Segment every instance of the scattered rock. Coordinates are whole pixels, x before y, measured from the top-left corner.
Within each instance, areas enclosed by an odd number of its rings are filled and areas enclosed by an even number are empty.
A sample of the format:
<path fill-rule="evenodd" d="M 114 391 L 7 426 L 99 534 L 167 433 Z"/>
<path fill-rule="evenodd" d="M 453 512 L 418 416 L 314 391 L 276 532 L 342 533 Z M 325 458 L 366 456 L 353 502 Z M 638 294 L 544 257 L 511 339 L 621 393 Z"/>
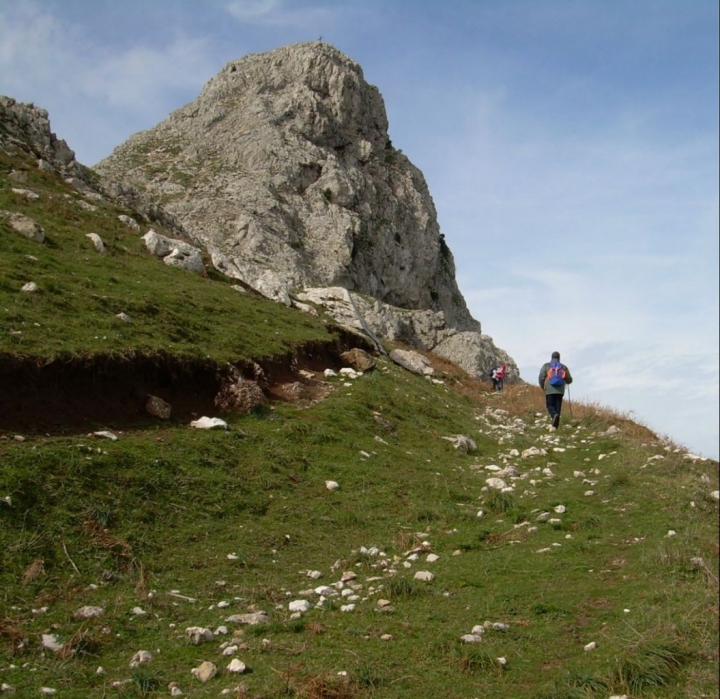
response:
<path fill-rule="evenodd" d="M 508 487 L 506 481 L 496 477 L 492 477 L 485 480 L 488 487 L 494 489 L 498 490 L 502 490 Z"/>
<path fill-rule="evenodd" d="M 414 576 L 414 580 L 426 581 L 430 581 L 434 580 L 435 576 L 432 572 L 428 571 L 417 571 Z"/>
<path fill-rule="evenodd" d="M 95 249 L 99 253 L 105 253 L 105 247 L 104 243 L 99 235 L 95 233 L 89 233 L 85 236 L 90 239 Z"/>
<path fill-rule="evenodd" d="M 118 437 L 112 432 L 105 430 L 100 431 L 92 432 L 95 437 L 107 439 L 111 441 L 117 441 Z"/>
<path fill-rule="evenodd" d="M 376 365 L 375 359 L 367 352 L 359 348 L 354 348 L 340 354 L 340 359 L 350 367 L 359 372 L 365 372 L 374 369 Z"/>
<path fill-rule="evenodd" d="M 132 322 L 130 316 L 123 312 L 119 312 L 121 313 L 116 314 L 116 317 L 122 321 L 126 323 L 128 323 Z"/>
<path fill-rule="evenodd" d="M 25 293 L 33 293 L 39 290 L 39 286 L 34 282 L 28 282 L 21 287 L 21 291 Z"/>
<path fill-rule="evenodd" d="M 214 677 L 217 673 L 217 667 L 212 662 L 204 661 L 197 667 L 192 669 L 191 672 L 197 679 L 203 683 L 205 683 Z"/>
<path fill-rule="evenodd" d="M 54 652 L 60 651 L 64 648 L 64 644 L 58 642 L 57 637 L 51 634 L 41 634 L 41 645 L 43 649 L 50 650 Z"/>
<path fill-rule="evenodd" d="M 5 210 L 0 210 L 0 218 L 5 219 L 12 229 L 35 242 L 43 243 L 45 239 L 45 233 L 43 228 L 30 218 L 19 213 Z"/>
<path fill-rule="evenodd" d="M 223 420 L 219 418 L 213 418 L 204 416 L 199 419 L 194 421 L 191 421 L 190 426 L 198 429 L 211 429 L 220 428 L 225 430 L 229 429 L 227 423 Z"/>
<path fill-rule="evenodd" d="M 288 606 L 289 611 L 294 612 L 299 612 L 303 613 L 309 611 L 311 607 L 310 603 L 306 600 L 295 600 L 290 602 Z"/>
<path fill-rule="evenodd" d="M 130 668 L 134 668 L 151 663 L 153 659 L 153 657 L 151 653 L 145 650 L 140 650 L 134 654 L 130 662 Z"/>
<path fill-rule="evenodd" d="M 170 418 L 172 409 L 170 404 L 169 404 L 157 396 L 149 395 L 148 396 L 145 408 L 147 413 L 157 418 L 166 420 Z"/>
<path fill-rule="evenodd" d="M 482 641 L 482 636 L 473 634 L 466 634 L 462 636 L 461 635 L 460 640 L 465 643 L 478 643 Z"/>
<path fill-rule="evenodd" d="M 195 626 L 193 627 L 189 627 L 185 629 L 185 633 L 189 640 L 195 645 L 199 645 L 206 642 L 210 642 L 214 640 L 214 634 L 209 628 Z"/>
<path fill-rule="evenodd" d="M 414 373 L 424 376 L 433 376 L 434 370 L 430 365 L 429 360 L 420 353 L 410 350 L 405 350 L 395 349 L 390 352 L 389 356 L 392 361 L 406 369 Z"/>
<path fill-rule="evenodd" d="M 27 201 L 36 201 L 41 197 L 35 192 L 27 189 L 17 188 L 11 188 L 12 193 L 21 198 Z"/>
<path fill-rule="evenodd" d="M 87 619 L 94 618 L 104 615 L 104 610 L 102 607 L 94 606 L 83 606 L 74 612 L 74 617 L 77 618 Z"/>
<path fill-rule="evenodd" d="M 333 491 L 339 489 L 339 484 L 335 481 L 330 480 L 326 480 L 325 483 L 325 487 L 329 490 Z"/>
<path fill-rule="evenodd" d="M 119 215 L 118 220 L 130 228 L 139 231 L 140 227 L 135 219 L 129 216 L 125 215 Z"/>
<path fill-rule="evenodd" d="M 246 664 L 236 658 L 235 658 L 227 665 L 226 670 L 229 672 L 239 674 L 244 673 L 246 669 Z"/>
<path fill-rule="evenodd" d="M 244 378 L 238 374 L 234 374 L 230 377 L 224 380 L 218 393 L 215 397 L 214 402 L 217 409 L 224 412 L 231 412 L 248 413 L 257 407 L 267 402 L 266 397 L 257 381 Z"/>
<path fill-rule="evenodd" d="M 269 617 L 267 613 L 263 611 L 244 614 L 233 615 L 225 619 L 226 622 L 248 625 L 252 625 L 265 624 L 269 623 Z"/>
<path fill-rule="evenodd" d="M 464 435 L 453 435 L 441 438 L 451 442 L 455 448 L 463 453 L 468 453 L 477 450 L 477 444 L 470 438 Z"/>
<path fill-rule="evenodd" d="M 593 641 L 589 643 L 584 646 L 584 651 L 591 651 L 596 649 L 597 647 L 597 643 Z"/>

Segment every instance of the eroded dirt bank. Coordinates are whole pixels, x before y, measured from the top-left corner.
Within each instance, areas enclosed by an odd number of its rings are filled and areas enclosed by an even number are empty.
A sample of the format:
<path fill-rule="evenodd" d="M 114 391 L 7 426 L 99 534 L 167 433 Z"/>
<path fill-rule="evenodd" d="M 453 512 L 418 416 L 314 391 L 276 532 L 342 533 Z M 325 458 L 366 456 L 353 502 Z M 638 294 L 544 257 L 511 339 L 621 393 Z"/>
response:
<path fill-rule="evenodd" d="M 160 423 L 144 409 L 149 395 L 158 396 L 172 406 L 171 422 L 187 422 L 203 415 L 218 415 L 215 398 L 230 368 L 206 361 L 181 359 L 167 355 L 163 356 L 137 356 L 130 359 L 108 356 L 53 361 L 40 366 L 35 360 L 0 356 L 0 432 L 20 432 L 24 434 L 70 434 L 98 429 L 139 428 Z M 322 395 L 321 381 L 324 368 L 339 369 L 342 365 L 339 355 L 354 346 L 371 352 L 372 346 L 362 338 L 348 333 L 339 335 L 337 340 L 303 346 L 285 355 L 257 361 L 263 373 L 262 389 L 269 400 L 292 400 L 296 392 L 284 390 L 285 386 L 298 382 L 305 386 L 304 397 L 311 400 Z M 235 365 L 242 375 L 253 378 L 253 363 L 240 361 Z"/>

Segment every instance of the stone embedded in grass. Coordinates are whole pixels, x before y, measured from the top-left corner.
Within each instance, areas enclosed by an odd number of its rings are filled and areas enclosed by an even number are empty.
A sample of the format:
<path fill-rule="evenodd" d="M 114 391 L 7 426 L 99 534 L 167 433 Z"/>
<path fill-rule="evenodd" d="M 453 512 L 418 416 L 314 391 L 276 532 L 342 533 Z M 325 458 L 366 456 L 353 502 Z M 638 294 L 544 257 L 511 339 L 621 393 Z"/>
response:
<path fill-rule="evenodd" d="M 485 480 L 488 487 L 494 489 L 498 490 L 502 490 L 508 487 L 506 482 L 500 478 L 492 477 Z"/>
<path fill-rule="evenodd" d="M 205 683 L 214 677 L 217 673 L 217 668 L 211 661 L 204 661 L 197 667 L 192 669 L 191 672 L 197 679 L 203 683 Z"/>
<path fill-rule="evenodd" d="M 134 654 L 130 662 L 130 668 L 134 668 L 151 663 L 153 659 L 153 657 L 151 653 L 145 650 L 140 650 Z"/>
<path fill-rule="evenodd" d="M 140 607 L 132 607 L 131 614 L 138 616 L 143 616 L 147 615 L 147 612 Z"/>
<path fill-rule="evenodd" d="M 350 612 L 355 610 L 355 604 L 350 603 L 350 604 L 345 605 L 341 605 L 340 610 L 342 612 Z"/>
<path fill-rule="evenodd" d="M 461 635 L 460 640 L 464 643 L 478 643 L 482 641 L 482 636 L 473 634 L 466 634 L 462 636 Z"/>
<path fill-rule="evenodd" d="M 484 625 L 482 625 L 478 624 L 473 627 L 471 631 L 472 635 L 480 635 L 484 634 L 485 630 L 485 629 Z"/>
<path fill-rule="evenodd" d="M 594 495 L 594 491 L 590 490 L 588 490 L 584 492 L 585 497 L 586 496 L 592 496 Z"/>
<path fill-rule="evenodd" d="M 335 481 L 330 480 L 326 480 L 325 485 L 326 489 L 331 490 L 331 491 L 336 490 L 340 487 L 338 483 Z"/>
<path fill-rule="evenodd" d="M 105 247 L 104 243 L 99 235 L 95 233 L 89 233 L 85 235 L 92 242 L 95 249 L 98 253 L 105 253 Z"/>
<path fill-rule="evenodd" d="M 57 690 L 54 688 L 46 687 L 42 687 L 40 690 L 40 694 L 46 696 L 51 696 L 56 694 Z"/>
<path fill-rule="evenodd" d="M 711 493 L 711 497 L 716 500 L 720 500 L 720 491 L 716 490 Z"/>
<path fill-rule="evenodd" d="M 238 646 L 236 645 L 229 645 L 222 650 L 222 655 L 228 657 L 236 654 L 238 650 Z"/>
<path fill-rule="evenodd" d="M 214 641 L 214 634 L 209 628 L 193 626 L 195 627 L 189 627 L 185 629 L 185 633 L 189 640 L 195 645 L 199 645 L 202 643 Z"/>
<path fill-rule="evenodd" d="M 60 643 L 55 635 L 51 634 L 41 634 L 41 644 L 42 648 L 46 650 L 50 650 L 54 652 L 58 652 L 64 648 L 64 644 Z"/>
<path fill-rule="evenodd" d="M 122 321 L 126 323 L 131 323 L 132 321 L 130 317 L 130 316 L 123 312 L 119 312 L 121 313 L 116 314 L 116 317 Z"/>
<path fill-rule="evenodd" d="M 586 476 L 586 474 L 584 472 L 580 471 L 574 471 L 573 474 L 573 476 L 577 478 L 580 477 L 585 478 Z"/>
<path fill-rule="evenodd" d="M 439 556 L 435 554 L 431 553 L 427 555 L 426 560 L 429 563 L 433 563 L 439 560 Z"/>
<path fill-rule="evenodd" d="M 521 458 L 527 458 L 535 456 L 539 456 L 546 455 L 547 453 L 546 449 L 535 447 L 534 446 L 524 450 L 521 454 Z"/>
<path fill-rule="evenodd" d="M 74 614 L 74 618 L 79 618 L 86 619 L 98 617 L 104 614 L 104 610 L 102 607 L 94 606 L 83 606 L 77 610 Z"/>
<path fill-rule="evenodd" d="M 136 220 L 129 216 L 125 215 L 119 215 L 118 220 L 130 228 L 134 230 L 140 230 L 140 227 Z"/>
<path fill-rule="evenodd" d="M 43 228 L 32 219 L 19 213 L 6 210 L 0 210 L 0 217 L 7 221 L 11 228 L 32 241 L 40 243 L 44 242 L 45 238 L 45 233 Z"/>
<path fill-rule="evenodd" d="M 434 580 L 435 576 L 432 572 L 428 571 L 417 571 L 414 576 L 414 580 L 424 581 L 428 582 Z"/>
<path fill-rule="evenodd" d="M 346 571 L 342 573 L 341 580 L 343 582 L 348 582 L 357 578 L 357 574 L 354 572 L 350 571 Z"/>
<path fill-rule="evenodd" d="M 591 651 L 596 649 L 597 647 L 597 643 L 593 641 L 585 645 L 583 649 L 585 651 Z"/>
<path fill-rule="evenodd" d="M 237 623 L 247 625 L 256 625 L 269 623 L 269 617 L 267 613 L 263 611 L 258 612 L 233 615 L 225 619 L 228 623 Z"/>
<path fill-rule="evenodd" d="M 548 512 L 544 512 L 542 513 L 536 517 L 536 521 L 539 522 L 546 522 L 551 518 L 551 514 Z"/>
<path fill-rule="evenodd" d="M 669 530 L 666 535 L 666 537 L 670 538 L 676 536 L 677 534 L 678 533 L 674 530 Z"/>
<path fill-rule="evenodd" d="M 295 600 L 290 602 L 288 606 L 289 611 L 294 612 L 301 612 L 301 613 L 309 611 L 311 607 L 310 603 L 306 600 Z"/>
<path fill-rule="evenodd" d="M 39 290 L 39 286 L 34 282 L 28 282 L 21 287 L 21 291 L 25 293 L 33 293 Z"/>
<path fill-rule="evenodd" d="M 112 441 L 117 441 L 118 437 L 112 432 L 105 430 L 93 432 L 93 435 L 100 438 L 108 439 Z"/>

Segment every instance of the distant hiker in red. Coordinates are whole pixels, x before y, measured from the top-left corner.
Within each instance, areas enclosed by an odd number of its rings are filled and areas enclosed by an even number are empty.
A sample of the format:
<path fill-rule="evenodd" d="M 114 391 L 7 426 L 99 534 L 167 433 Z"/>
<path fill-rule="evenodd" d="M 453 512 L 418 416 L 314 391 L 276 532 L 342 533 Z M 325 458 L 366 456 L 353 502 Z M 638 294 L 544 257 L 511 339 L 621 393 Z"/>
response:
<path fill-rule="evenodd" d="M 506 364 L 499 365 L 501 366 L 496 367 L 491 370 L 490 374 L 493 384 L 493 390 L 498 391 L 502 391 L 503 387 L 504 379 L 506 375 Z"/>
<path fill-rule="evenodd" d="M 565 386 L 571 384 L 573 380 L 568 367 L 560 362 L 560 353 L 556 351 L 551 354 L 551 361 L 544 364 L 541 369 L 539 375 L 539 386 L 545 390 L 547 409 L 552 421 L 552 428 L 557 429 L 560 424 L 560 417 L 563 399 L 565 391 Z"/>

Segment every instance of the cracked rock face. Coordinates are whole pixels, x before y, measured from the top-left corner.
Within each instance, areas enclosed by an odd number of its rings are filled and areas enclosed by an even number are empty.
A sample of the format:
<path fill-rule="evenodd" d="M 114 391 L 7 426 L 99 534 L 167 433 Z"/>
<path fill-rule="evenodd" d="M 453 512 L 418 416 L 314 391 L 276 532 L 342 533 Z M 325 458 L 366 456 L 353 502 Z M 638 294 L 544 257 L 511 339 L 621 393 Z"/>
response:
<path fill-rule="evenodd" d="M 207 83 L 199 97 L 153 128 L 135 135 L 95 167 L 101 174 L 143 190 L 179 220 L 193 238 L 205 243 L 217 269 L 250 285 L 270 297 L 286 301 L 289 289 L 335 286 L 353 289 L 400 308 L 443 311 L 448 327 L 479 332 L 481 326 L 471 316 L 456 283 L 453 256 L 440 234 L 435 208 L 422 173 L 390 142 L 384 102 L 377 88 L 367 83 L 358 64 L 324 42 L 293 45 L 233 61 Z"/>

